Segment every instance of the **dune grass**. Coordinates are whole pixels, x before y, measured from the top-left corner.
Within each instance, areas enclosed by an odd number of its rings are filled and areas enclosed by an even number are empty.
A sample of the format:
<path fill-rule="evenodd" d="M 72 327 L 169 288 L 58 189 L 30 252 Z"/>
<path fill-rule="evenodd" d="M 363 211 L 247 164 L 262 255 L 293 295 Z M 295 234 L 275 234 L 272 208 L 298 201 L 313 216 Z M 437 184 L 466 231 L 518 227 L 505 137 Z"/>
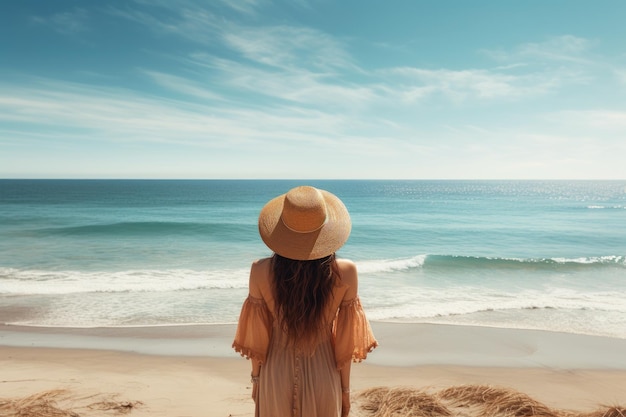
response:
<path fill-rule="evenodd" d="M 103 411 L 108 415 L 117 415 L 130 413 L 134 409 L 142 405 L 140 401 L 133 402 L 116 400 L 116 395 L 99 394 L 80 397 L 68 390 L 59 389 L 37 393 L 24 398 L 8 399 L 0 399 L 0 417 L 75 417 L 103 415 Z"/>
<path fill-rule="evenodd" d="M 583 413 L 570 410 L 553 409 L 525 394 L 512 389 L 485 385 L 460 385 L 437 391 L 407 387 L 377 387 L 364 390 L 354 396 L 351 416 L 358 417 L 626 417 L 626 408 L 619 406 L 601 406 L 596 411 Z M 59 389 L 41 392 L 23 398 L 5 399 L 0 398 L 0 417 L 83 417 L 110 416 L 127 414 L 138 408 L 143 406 L 143 402 L 119 400 L 115 394 L 100 394 L 81 396 L 68 390 Z"/>
<path fill-rule="evenodd" d="M 597 411 L 583 413 L 570 410 L 553 409 L 525 394 L 509 388 L 495 387 L 487 385 L 462 385 L 450 387 L 439 391 L 432 392 L 428 389 L 377 387 L 361 391 L 355 398 L 354 414 L 360 417 L 626 417 L 626 408 L 618 406 L 600 406 Z"/>

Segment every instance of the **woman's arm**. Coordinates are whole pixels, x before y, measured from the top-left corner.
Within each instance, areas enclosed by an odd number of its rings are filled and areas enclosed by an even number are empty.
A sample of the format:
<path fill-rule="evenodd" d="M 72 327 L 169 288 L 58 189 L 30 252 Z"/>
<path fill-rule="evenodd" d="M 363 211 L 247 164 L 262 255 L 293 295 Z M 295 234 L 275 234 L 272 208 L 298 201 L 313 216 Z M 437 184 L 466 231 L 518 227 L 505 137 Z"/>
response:
<path fill-rule="evenodd" d="M 342 282 L 349 287 L 344 295 L 344 300 L 351 300 L 357 297 L 358 291 L 358 275 L 356 266 L 352 261 L 341 259 L 343 260 L 338 260 L 338 264 Z M 340 368 L 340 374 L 342 394 L 342 417 L 348 416 L 350 409 L 350 385 L 351 361 L 349 361 Z"/>
<path fill-rule="evenodd" d="M 257 361 L 253 359 L 251 359 L 252 367 L 251 375 L 252 391 L 252 398 L 256 403 L 258 392 L 258 390 L 259 378 L 261 366 L 260 362 Z"/>
<path fill-rule="evenodd" d="M 351 261 L 342 259 L 338 261 L 342 282 L 349 287 L 348 288 L 344 296 L 344 300 L 352 300 L 357 296 L 358 290 L 358 276 L 355 264 Z M 351 360 L 340 369 L 341 383 L 342 390 L 345 391 L 350 389 L 350 382 Z"/>
<path fill-rule="evenodd" d="M 347 363 L 340 371 L 342 392 L 341 396 L 342 400 L 342 417 L 348 417 L 350 410 L 350 397 L 351 393 L 350 388 L 350 377 L 351 363 Z"/>
<path fill-rule="evenodd" d="M 262 293 L 258 282 L 263 272 L 262 268 L 260 266 L 264 260 L 258 260 L 253 263 L 250 271 L 249 284 L 249 294 L 253 297 L 258 298 L 262 298 Z M 252 398 L 256 401 L 257 396 L 259 379 L 261 367 L 261 362 L 252 358 L 251 363 Z"/>

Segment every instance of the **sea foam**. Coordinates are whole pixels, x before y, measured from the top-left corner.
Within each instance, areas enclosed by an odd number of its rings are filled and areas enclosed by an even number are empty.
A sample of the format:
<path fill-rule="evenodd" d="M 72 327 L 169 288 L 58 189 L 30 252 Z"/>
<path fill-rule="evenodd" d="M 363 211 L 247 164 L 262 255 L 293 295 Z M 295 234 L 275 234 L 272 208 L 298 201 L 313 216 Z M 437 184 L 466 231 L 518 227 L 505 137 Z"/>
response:
<path fill-rule="evenodd" d="M 157 292 L 206 289 L 231 289 L 247 287 L 249 270 L 239 269 L 211 271 L 200 271 L 184 269 L 160 270 L 137 270 L 106 272 L 21 270 L 12 268 L 0 268 L 0 279 L 2 283 L 0 294 L 29 295 L 90 293 L 94 292 L 109 293 L 132 292 Z"/>

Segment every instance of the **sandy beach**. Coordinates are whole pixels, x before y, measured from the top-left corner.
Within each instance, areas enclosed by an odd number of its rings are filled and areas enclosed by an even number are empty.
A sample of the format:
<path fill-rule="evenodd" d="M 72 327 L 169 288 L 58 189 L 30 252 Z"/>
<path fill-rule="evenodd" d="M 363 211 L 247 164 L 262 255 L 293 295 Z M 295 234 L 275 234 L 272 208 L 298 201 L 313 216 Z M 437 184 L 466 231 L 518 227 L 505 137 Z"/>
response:
<path fill-rule="evenodd" d="M 254 416 L 254 406 L 250 398 L 249 363 L 230 349 L 234 324 L 202 326 L 72 329 L 24 327 L 0 325 L 0 416 L 10 416 L 7 403 L 41 393 L 48 393 L 60 408 L 69 409 L 82 416 L 127 412 L 135 416 Z M 471 385 L 496 387 L 521 392 L 551 408 L 591 412 L 603 406 L 626 406 L 626 339 L 620 339 L 549 332 L 462 326 L 373 322 L 373 329 L 381 345 L 365 362 L 352 365 L 353 415 L 359 415 L 359 394 L 374 387 L 407 388 L 433 393 L 452 387 Z"/>

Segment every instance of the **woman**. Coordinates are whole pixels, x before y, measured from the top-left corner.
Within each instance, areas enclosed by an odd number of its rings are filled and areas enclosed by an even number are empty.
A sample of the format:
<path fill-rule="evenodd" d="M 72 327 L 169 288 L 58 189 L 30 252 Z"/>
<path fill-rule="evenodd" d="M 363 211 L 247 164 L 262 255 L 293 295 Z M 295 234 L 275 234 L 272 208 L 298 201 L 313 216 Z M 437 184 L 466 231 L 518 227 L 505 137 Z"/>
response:
<path fill-rule="evenodd" d="M 350 216 L 343 203 L 331 193 L 308 186 L 301 186 L 273 199 L 264 206 L 259 217 L 259 231 L 263 241 L 274 253 L 273 257 L 255 261 L 251 267 L 248 297 L 242 307 L 233 348 L 251 361 L 252 394 L 256 407 L 256 417 L 332 417 L 347 416 L 350 409 L 350 363 L 363 360 L 377 345 L 357 295 L 358 283 L 357 271 L 353 262 L 335 258 L 335 252 L 346 242 L 351 230 Z"/>

